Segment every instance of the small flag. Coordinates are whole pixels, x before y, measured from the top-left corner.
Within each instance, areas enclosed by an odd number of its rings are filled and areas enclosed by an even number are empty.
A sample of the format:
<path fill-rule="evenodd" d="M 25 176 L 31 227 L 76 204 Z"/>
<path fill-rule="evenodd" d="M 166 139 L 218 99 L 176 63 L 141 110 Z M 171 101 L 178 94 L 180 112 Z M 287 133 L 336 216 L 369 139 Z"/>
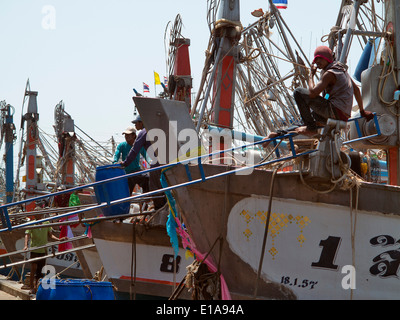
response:
<path fill-rule="evenodd" d="M 158 73 L 154 72 L 155 85 L 161 85 L 160 78 Z"/>
<path fill-rule="evenodd" d="M 143 81 L 143 92 L 145 93 L 149 93 L 150 91 L 149 86 L 145 83 Z"/>
<path fill-rule="evenodd" d="M 165 87 L 168 87 L 168 78 L 164 76 L 164 83 Z"/>
<path fill-rule="evenodd" d="M 288 0 L 273 0 L 273 4 L 279 9 L 286 9 L 288 4 Z"/>

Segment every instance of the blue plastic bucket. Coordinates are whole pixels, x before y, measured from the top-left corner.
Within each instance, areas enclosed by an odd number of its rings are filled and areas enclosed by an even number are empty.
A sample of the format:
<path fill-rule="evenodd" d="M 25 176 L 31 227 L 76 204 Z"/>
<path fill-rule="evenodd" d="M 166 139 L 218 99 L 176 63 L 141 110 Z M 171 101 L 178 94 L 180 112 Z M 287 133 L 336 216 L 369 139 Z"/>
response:
<path fill-rule="evenodd" d="M 112 201 L 122 199 L 130 196 L 129 192 L 129 188 L 127 179 L 121 179 L 111 182 L 105 183 L 101 185 L 95 186 L 95 190 L 96 198 L 99 203 Z M 116 177 L 125 175 L 125 172 L 120 165 L 107 165 L 107 166 L 96 167 L 96 182 L 102 181 Z M 124 203 L 118 204 L 107 207 L 102 208 L 103 212 L 105 216 L 109 216 L 125 214 L 129 213 L 130 205 L 129 201 Z"/>
<path fill-rule="evenodd" d="M 100 282 L 83 279 L 55 279 L 54 288 L 42 286 L 42 280 L 41 278 L 36 296 L 36 300 L 115 300 L 114 291 L 110 282 Z"/>

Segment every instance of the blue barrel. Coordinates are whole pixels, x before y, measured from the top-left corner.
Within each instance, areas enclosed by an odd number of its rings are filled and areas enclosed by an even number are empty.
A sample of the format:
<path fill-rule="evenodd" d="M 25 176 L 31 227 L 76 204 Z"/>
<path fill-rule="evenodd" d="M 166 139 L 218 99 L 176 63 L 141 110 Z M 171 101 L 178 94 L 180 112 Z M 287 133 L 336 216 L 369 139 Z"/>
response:
<path fill-rule="evenodd" d="M 128 181 L 126 177 L 126 179 L 121 179 L 114 181 L 95 186 L 95 190 L 96 198 L 99 203 L 112 201 L 122 199 L 130 196 L 129 191 Z M 96 167 L 96 182 L 102 181 L 116 177 L 125 175 L 125 172 L 120 165 L 107 165 L 107 166 Z M 129 213 L 130 205 L 129 201 L 122 203 L 102 208 L 103 212 L 105 216 L 109 216 L 127 214 Z"/>
<path fill-rule="evenodd" d="M 89 300 L 90 294 L 89 288 L 85 287 L 81 280 L 71 279 L 54 279 L 55 283 L 53 285 L 54 287 L 50 286 L 48 283 L 47 286 L 43 286 L 41 278 L 36 295 L 36 300 Z"/>
<path fill-rule="evenodd" d="M 112 285 L 110 282 L 99 282 L 87 280 L 86 284 L 89 286 L 90 290 L 90 294 L 91 300 L 113 300 L 116 298 L 115 297 Z"/>
<path fill-rule="evenodd" d="M 55 279 L 54 287 L 52 288 L 43 287 L 41 278 L 36 296 L 36 300 L 115 300 L 113 288 L 111 282 L 100 282 L 84 279 Z"/>
<path fill-rule="evenodd" d="M 358 63 L 355 71 L 353 76 L 357 81 L 361 82 L 361 73 L 369 67 L 369 63 L 371 55 L 372 47 L 372 43 L 373 39 L 369 39 L 365 47 Z"/>
<path fill-rule="evenodd" d="M 50 295 L 51 291 L 51 289 L 44 289 L 42 285 L 42 279 L 39 280 L 39 285 L 36 294 L 36 300 L 49 300 Z"/>

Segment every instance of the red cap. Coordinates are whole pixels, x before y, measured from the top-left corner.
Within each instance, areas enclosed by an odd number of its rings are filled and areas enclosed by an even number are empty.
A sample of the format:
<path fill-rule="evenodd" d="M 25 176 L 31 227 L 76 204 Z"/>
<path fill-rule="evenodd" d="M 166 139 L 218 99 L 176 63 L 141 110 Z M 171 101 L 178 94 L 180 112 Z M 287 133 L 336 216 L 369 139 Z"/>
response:
<path fill-rule="evenodd" d="M 313 63 L 314 63 L 316 58 L 322 58 L 331 63 L 333 62 L 333 56 L 332 51 L 329 47 L 325 46 L 321 46 L 317 47 L 314 53 L 314 58 Z"/>

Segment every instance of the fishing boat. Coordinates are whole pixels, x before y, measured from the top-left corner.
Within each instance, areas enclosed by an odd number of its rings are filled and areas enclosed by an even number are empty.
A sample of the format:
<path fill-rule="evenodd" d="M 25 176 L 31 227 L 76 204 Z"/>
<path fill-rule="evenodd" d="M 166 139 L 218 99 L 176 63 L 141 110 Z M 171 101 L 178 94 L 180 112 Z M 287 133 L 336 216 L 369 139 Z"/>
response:
<path fill-rule="evenodd" d="M 369 122 L 355 113 L 349 122 L 329 121 L 320 133 L 320 137 L 305 152 L 299 151 L 301 136 L 295 138 L 290 134 L 281 135 L 277 141 L 287 141 L 288 152 L 259 163 L 249 163 L 244 167 L 221 161 L 197 161 L 185 162 L 165 169 L 166 185 L 164 190 L 171 192 L 176 201 L 178 230 L 184 230 L 188 238 L 187 245 L 198 254 L 207 255 L 216 275 L 215 280 L 220 287 L 221 298 L 248 299 L 398 299 L 398 245 L 399 207 L 397 126 L 398 86 L 396 43 L 398 39 L 398 1 L 384 2 L 384 24 L 381 30 L 360 30 L 359 13 L 367 11 L 368 2 L 355 0 L 350 5 L 342 1 L 338 21 L 330 37 L 330 47 L 335 50 L 338 60 L 345 64 L 352 37 L 359 35 L 369 38 L 373 48 L 361 73 L 361 84 L 364 108 L 375 113 L 375 118 Z M 239 8 L 239 1 L 221 1 L 219 30 L 215 30 L 215 48 L 204 96 L 206 101 L 213 85 L 212 107 L 207 114 L 202 108 L 197 114 L 197 130 L 211 120 L 221 128 L 232 130 L 234 94 L 237 56 L 237 40 L 241 34 Z M 387 151 L 389 184 L 372 183 L 362 179 L 351 167 L 362 163 L 360 154 L 350 160 L 350 150 L 380 149 Z M 182 115 L 182 105 L 175 101 L 175 106 L 154 99 L 134 98 L 134 102 L 148 130 L 160 128 L 160 124 L 176 120 L 176 114 Z M 281 24 L 277 8 L 270 0 L 270 11 L 262 17 L 264 25 Z M 222 157 L 233 151 L 230 145 L 220 147 L 210 151 Z M 282 171 L 283 164 L 289 162 L 291 170 Z M 178 149 L 182 143 L 166 139 Z M 346 26 L 339 24 L 348 12 Z M 155 114 L 161 117 L 162 121 L 155 119 Z M 248 97 L 254 100 L 254 93 Z"/>

